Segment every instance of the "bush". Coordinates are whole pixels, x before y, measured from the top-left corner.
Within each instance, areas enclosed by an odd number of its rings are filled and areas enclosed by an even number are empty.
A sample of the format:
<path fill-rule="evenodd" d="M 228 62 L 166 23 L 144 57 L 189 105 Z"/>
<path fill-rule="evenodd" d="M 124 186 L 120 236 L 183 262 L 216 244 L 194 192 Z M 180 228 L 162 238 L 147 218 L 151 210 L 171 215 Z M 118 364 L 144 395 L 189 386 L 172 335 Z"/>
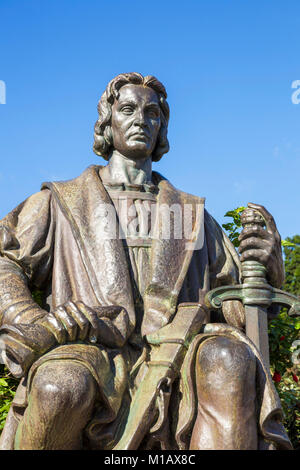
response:
<path fill-rule="evenodd" d="M 0 432 L 3 429 L 8 412 L 18 384 L 19 380 L 14 378 L 2 363 L 0 366 L 0 424 Z"/>
<path fill-rule="evenodd" d="M 300 389 L 299 385 L 300 375 L 300 369 L 299 365 L 293 363 L 292 356 L 298 346 L 293 346 L 297 340 L 299 341 L 298 350 L 300 350 L 300 320 L 291 318 L 287 314 L 284 308 L 277 318 L 271 321 L 269 325 L 270 366 L 274 382 L 280 398 L 285 416 L 284 424 L 293 445 L 295 449 L 300 448 Z"/>

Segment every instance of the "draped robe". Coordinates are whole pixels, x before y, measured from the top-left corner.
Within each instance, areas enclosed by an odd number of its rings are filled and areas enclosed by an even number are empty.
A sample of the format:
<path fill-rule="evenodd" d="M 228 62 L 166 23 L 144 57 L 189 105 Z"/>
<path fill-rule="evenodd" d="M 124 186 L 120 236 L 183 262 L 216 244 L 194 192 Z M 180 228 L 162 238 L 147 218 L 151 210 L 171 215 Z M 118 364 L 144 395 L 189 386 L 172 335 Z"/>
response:
<path fill-rule="evenodd" d="M 26 406 L 32 380 L 38 367 L 47 360 L 77 360 L 88 368 L 99 386 L 99 405 L 86 432 L 88 444 L 94 448 L 113 448 L 121 437 L 128 414 L 131 400 L 139 386 L 139 368 L 152 351 L 145 339 L 171 322 L 180 303 L 191 302 L 202 304 L 205 292 L 221 284 L 239 283 L 240 264 L 236 251 L 219 226 L 204 208 L 204 199 L 177 190 L 158 173 L 153 172 L 153 180 L 158 186 L 157 207 L 175 205 L 182 207 L 189 205 L 192 209 L 192 231 L 177 239 L 172 231 L 170 238 L 161 238 L 161 220 L 157 215 L 151 247 L 149 283 L 143 293 L 142 317 L 138 322 L 131 277 L 123 242 L 117 237 L 104 237 L 109 223 L 105 209 L 112 201 L 100 178 L 98 166 L 91 166 L 77 178 L 65 182 L 47 183 L 42 186 L 42 191 L 30 197 L 2 220 L 0 224 L 0 303 L 1 323 L 31 323 L 43 315 L 32 299 L 29 288 L 39 288 L 45 293 L 44 306 L 50 311 L 70 300 L 80 300 L 90 307 L 120 305 L 126 310 L 126 314 L 107 321 L 113 337 L 110 347 L 101 345 L 69 344 L 57 347 L 37 360 L 19 386 L 1 437 L 1 449 L 12 448 L 17 425 Z M 203 318 L 203 328 L 189 346 L 173 395 L 180 390 L 183 397 L 169 413 L 172 417 L 171 446 L 176 449 L 188 449 L 191 430 L 196 417 L 197 399 L 193 366 L 197 349 L 203 340 L 211 336 L 222 335 L 234 337 L 248 344 L 257 357 L 257 390 L 260 448 L 267 448 L 270 442 L 277 448 L 289 448 L 290 444 L 282 425 L 282 412 L 279 398 L 258 352 L 241 330 L 225 323 L 211 323 L 208 312 Z M 161 442 L 163 449 L 169 444 Z"/>

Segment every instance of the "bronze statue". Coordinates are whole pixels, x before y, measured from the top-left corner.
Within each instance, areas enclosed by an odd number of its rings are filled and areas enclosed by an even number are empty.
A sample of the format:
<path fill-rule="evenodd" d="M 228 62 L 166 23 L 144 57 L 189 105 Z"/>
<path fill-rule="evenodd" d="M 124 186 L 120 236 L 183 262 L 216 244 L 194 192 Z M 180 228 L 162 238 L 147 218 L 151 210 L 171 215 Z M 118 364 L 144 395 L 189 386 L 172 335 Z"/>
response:
<path fill-rule="evenodd" d="M 4 360 L 12 372 L 21 379 L 1 437 L 1 449 L 290 449 L 291 445 L 283 427 L 280 401 L 263 358 L 253 343 L 245 334 L 244 307 L 239 300 L 225 300 L 220 309 L 213 313 L 204 301 L 207 292 L 219 286 L 241 282 L 241 262 L 254 261 L 264 265 L 268 282 L 274 287 L 280 287 L 285 280 L 279 235 L 272 217 L 262 206 L 248 205 L 262 215 L 268 226 L 266 230 L 256 223 L 245 227 L 241 235 L 240 258 L 218 224 L 204 208 L 204 199 L 179 191 L 159 173 L 152 171 L 152 161 L 158 161 L 169 149 L 167 134 L 169 110 L 165 88 L 155 77 L 129 73 L 118 75 L 109 83 L 98 104 L 99 118 L 95 126 L 94 152 L 109 161 L 106 166 L 91 166 L 77 178 L 64 182 L 44 183 L 40 192 L 30 197 L 0 222 L 0 291 L 1 335 Z M 32 298 L 32 289 L 43 291 L 43 302 L 40 306 Z M 276 306 L 268 309 L 269 318 L 276 314 Z M 178 220 L 187 222 L 179 227 L 175 227 Z"/>

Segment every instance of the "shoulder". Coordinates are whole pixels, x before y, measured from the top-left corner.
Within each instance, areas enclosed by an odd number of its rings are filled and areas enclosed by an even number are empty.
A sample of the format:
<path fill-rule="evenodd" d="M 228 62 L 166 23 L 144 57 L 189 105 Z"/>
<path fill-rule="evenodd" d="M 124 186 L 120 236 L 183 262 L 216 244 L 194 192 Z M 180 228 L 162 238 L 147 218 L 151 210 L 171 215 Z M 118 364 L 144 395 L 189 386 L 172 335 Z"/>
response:
<path fill-rule="evenodd" d="M 51 193 L 48 189 L 44 189 L 30 196 L 16 207 L 3 218 L 0 222 L 0 226 L 8 225 L 6 226 L 15 225 L 21 218 L 24 219 L 32 218 L 33 214 L 37 218 L 42 216 L 46 210 L 50 207 L 51 199 Z"/>
<path fill-rule="evenodd" d="M 54 188 L 68 189 L 67 188 L 73 189 L 71 188 L 77 188 L 88 185 L 89 180 L 97 178 L 99 180 L 99 170 L 103 167 L 96 165 L 91 165 L 85 169 L 80 175 L 74 178 L 67 180 L 63 181 L 59 181 L 45 182 L 42 184 L 41 189 L 48 189 L 52 192 Z"/>

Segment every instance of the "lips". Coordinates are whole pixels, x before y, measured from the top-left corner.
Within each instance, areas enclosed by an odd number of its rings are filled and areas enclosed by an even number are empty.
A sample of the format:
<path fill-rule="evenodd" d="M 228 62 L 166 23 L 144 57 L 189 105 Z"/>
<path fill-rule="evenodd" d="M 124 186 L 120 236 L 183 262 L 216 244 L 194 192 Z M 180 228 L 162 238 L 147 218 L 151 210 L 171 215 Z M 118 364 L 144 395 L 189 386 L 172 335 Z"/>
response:
<path fill-rule="evenodd" d="M 149 138 L 147 134 L 145 133 L 134 133 L 133 135 L 132 133 L 130 137 L 136 137 L 145 138 Z"/>
<path fill-rule="evenodd" d="M 147 134 L 143 133 L 135 133 L 130 135 L 130 139 L 145 141 L 148 141 L 149 140 L 149 136 Z"/>

